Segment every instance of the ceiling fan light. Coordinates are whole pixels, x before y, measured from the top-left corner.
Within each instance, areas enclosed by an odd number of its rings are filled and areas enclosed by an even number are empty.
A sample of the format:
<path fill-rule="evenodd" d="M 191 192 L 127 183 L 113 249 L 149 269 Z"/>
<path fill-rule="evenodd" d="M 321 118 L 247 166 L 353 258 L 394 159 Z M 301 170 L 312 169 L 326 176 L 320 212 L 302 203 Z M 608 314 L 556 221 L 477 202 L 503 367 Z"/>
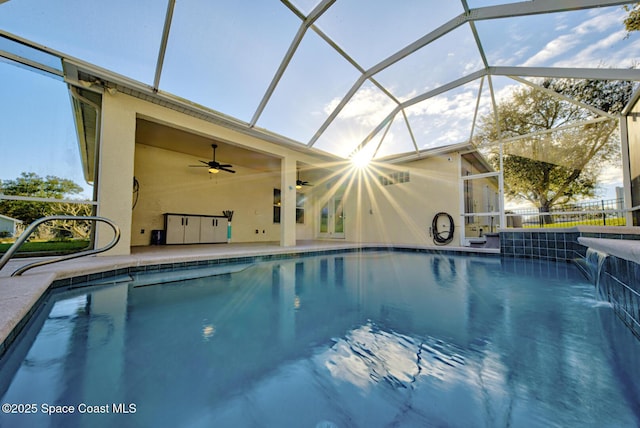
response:
<path fill-rule="evenodd" d="M 297 189 L 301 189 L 302 187 L 302 185 L 300 184 L 296 184 L 295 188 Z"/>
<path fill-rule="evenodd" d="M 220 171 L 216 168 L 209 168 L 208 172 L 214 174 L 216 174 Z"/>

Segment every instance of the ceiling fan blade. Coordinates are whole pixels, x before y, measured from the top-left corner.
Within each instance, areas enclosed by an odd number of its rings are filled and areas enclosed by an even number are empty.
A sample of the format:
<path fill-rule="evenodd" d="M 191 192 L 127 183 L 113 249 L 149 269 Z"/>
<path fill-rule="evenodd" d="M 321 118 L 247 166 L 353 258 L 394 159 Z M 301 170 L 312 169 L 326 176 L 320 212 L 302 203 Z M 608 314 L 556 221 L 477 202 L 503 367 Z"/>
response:
<path fill-rule="evenodd" d="M 189 165 L 189 167 L 205 167 L 209 168 L 210 172 L 216 172 L 221 170 L 227 172 L 231 173 L 235 173 L 236 171 L 229 169 L 233 165 L 229 164 L 222 164 L 216 161 L 216 151 L 217 147 L 216 143 L 211 145 L 213 152 L 213 159 L 209 162 L 201 160 L 198 161 L 204 165 Z M 217 171 L 211 171 L 215 169 Z"/>

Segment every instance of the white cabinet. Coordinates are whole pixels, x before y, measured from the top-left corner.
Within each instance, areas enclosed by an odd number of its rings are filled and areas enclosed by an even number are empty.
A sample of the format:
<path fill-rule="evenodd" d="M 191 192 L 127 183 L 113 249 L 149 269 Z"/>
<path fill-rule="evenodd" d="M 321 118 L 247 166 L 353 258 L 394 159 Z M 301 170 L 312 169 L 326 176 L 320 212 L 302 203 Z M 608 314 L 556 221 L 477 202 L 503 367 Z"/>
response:
<path fill-rule="evenodd" d="M 184 244 L 196 243 L 200 243 L 200 228 L 201 218 L 197 216 L 185 216 L 184 218 L 185 222 L 184 227 Z"/>
<path fill-rule="evenodd" d="M 227 229 L 228 221 L 226 217 L 201 217 L 200 228 L 200 243 L 222 243 L 227 242 Z"/>
<path fill-rule="evenodd" d="M 198 216 L 174 214 L 166 214 L 166 228 L 165 235 L 167 244 L 177 244 L 200 243 L 200 222 L 201 218 Z"/>
<path fill-rule="evenodd" d="M 182 244 L 205 243 L 227 243 L 227 231 L 228 219 L 223 216 L 210 216 L 182 214 L 165 213 L 165 240 L 166 244 Z"/>

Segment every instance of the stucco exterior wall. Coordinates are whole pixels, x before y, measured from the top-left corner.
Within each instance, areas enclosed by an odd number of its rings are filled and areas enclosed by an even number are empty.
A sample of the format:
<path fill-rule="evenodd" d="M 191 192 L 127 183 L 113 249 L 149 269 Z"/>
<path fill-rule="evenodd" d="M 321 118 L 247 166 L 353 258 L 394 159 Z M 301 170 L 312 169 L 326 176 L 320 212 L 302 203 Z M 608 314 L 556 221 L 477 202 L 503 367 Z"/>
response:
<path fill-rule="evenodd" d="M 433 218 L 439 212 L 447 212 L 453 217 L 456 230 L 451 245 L 459 245 L 459 232 L 461 224 L 459 198 L 458 154 L 448 154 L 394 166 L 394 171 L 409 171 L 410 182 L 381 186 L 378 177 L 381 173 L 373 172 L 373 176 L 363 183 L 359 191 L 361 203 L 357 204 L 356 210 L 358 221 L 348 226 L 354 229 L 354 238 L 367 242 L 377 242 L 398 244 L 433 245 L 433 240 L 429 233 Z M 356 193 L 354 200 L 359 198 Z"/>
<path fill-rule="evenodd" d="M 153 177 L 153 172 L 145 169 L 147 154 L 141 154 L 134 167 L 136 156 L 135 128 L 137 118 L 142 118 L 180 129 L 229 142 L 252 150 L 261 151 L 286 160 L 290 166 L 300 161 L 310 165 L 318 161 L 315 157 L 275 144 L 154 104 L 120 93 L 113 94 L 105 93 L 103 97 L 100 162 L 98 185 L 99 215 L 112 219 L 120 226 L 122 234 L 121 241 L 105 255 L 129 254 L 131 245 L 147 245 L 150 239 L 147 230 L 162 228 L 159 222 L 158 209 L 164 210 L 166 206 L 180 208 L 177 212 L 201 211 L 194 213 L 205 214 L 212 210 L 218 210 L 218 206 L 210 202 L 202 201 L 202 193 L 197 193 L 198 186 L 189 178 L 185 184 L 175 181 L 184 173 L 184 163 L 180 164 L 183 172 L 169 170 L 168 177 Z M 295 245 L 294 234 L 289 234 L 282 240 L 280 227 L 272 222 L 272 203 L 273 187 L 293 190 L 293 197 L 287 195 L 287 201 L 295 201 L 295 168 L 284 176 L 270 177 L 259 184 L 271 187 L 268 192 L 258 191 L 255 182 L 264 179 L 260 176 L 239 180 L 237 174 L 235 183 L 226 185 L 222 178 L 218 179 L 219 186 L 217 191 L 222 199 L 232 194 L 237 202 L 228 202 L 222 209 L 231 209 L 235 210 L 233 222 L 234 237 L 239 241 L 281 240 L 284 245 Z M 181 192 L 176 193 L 177 200 L 172 202 L 160 195 L 149 213 L 135 212 L 135 219 L 132 207 L 132 187 L 135 168 L 141 172 L 141 185 L 148 178 L 162 182 L 170 182 L 181 187 Z M 300 231 L 303 236 L 311 237 L 306 225 L 295 225 L 295 215 L 290 215 L 282 219 L 290 229 Z M 108 228 L 98 227 L 97 246 L 105 245 L 112 237 Z M 170 156 L 148 154 L 148 156 L 158 156 L 171 165 Z M 175 163 L 184 161 L 178 152 L 170 152 L 176 156 Z M 152 185 L 146 189 L 158 193 L 159 189 Z M 258 238 L 254 232 L 257 227 L 260 232 Z M 243 202 L 254 196 L 251 203 Z M 194 184 L 196 190 L 192 193 L 190 189 Z M 244 216 L 243 223 L 235 224 Z M 188 164 L 194 160 L 189 157 Z M 145 233 L 139 233 L 144 227 Z M 249 230 L 253 236 L 248 237 Z M 245 210 L 252 214 L 246 215 Z"/>
<path fill-rule="evenodd" d="M 106 254 L 128 254 L 131 246 L 150 244 L 152 230 L 163 229 L 163 213 L 169 212 L 218 215 L 224 210 L 233 210 L 233 242 L 280 241 L 282 245 L 295 245 L 295 240 L 318 238 L 320 208 L 331 191 L 329 186 L 305 187 L 305 225 L 295 224 L 295 208 L 289 208 L 280 225 L 273 223 L 273 188 L 283 189 L 283 202 L 295 204 L 295 166 L 298 161 L 312 166 L 322 163 L 318 158 L 153 104 L 119 93 L 113 95 L 105 93 L 103 100 L 102 133 L 98 187 L 99 214 L 115 220 L 122 228 L 122 238 L 117 247 Z M 429 231 L 433 217 L 442 211 L 452 214 L 457 230 L 452 245 L 459 245 L 460 211 L 459 158 L 457 154 L 447 154 L 397 165 L 380 172 L 373 168 L 358 174 L 344 164 L 336 179 L 345 179 L 345 240 L 351 242 L 378 242 L 396 244 L 432 245 L 433 241 Z M 135 144 L 136 118 L 141 118 L 270 154 L 281 159 L 288 173 L 262 173 L 237 167 L 238 173 L 211 175 L 199 168 L 186 168 L 195 161 L 192 156 L 143 144 Z M 408 171 L 411 179 L 407 182 L 386 186 L 380 184 L 379 175 L 395 171 Z M 132 187 L 134 174 L 140 184 L 139 197 L 136 207 L 132 210 Z M 110 241 L 110 233 L 99 230 L 98 243 Z"/>

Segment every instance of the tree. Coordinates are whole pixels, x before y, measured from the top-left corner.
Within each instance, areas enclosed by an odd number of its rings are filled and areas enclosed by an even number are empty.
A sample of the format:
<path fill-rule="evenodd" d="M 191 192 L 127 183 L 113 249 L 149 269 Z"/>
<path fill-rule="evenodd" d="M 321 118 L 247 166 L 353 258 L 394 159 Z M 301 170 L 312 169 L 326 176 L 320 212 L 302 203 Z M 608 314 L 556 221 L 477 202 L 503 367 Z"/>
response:
<path fill-rule="evenodd" d="M 597 178 L 602 168 L 619 159 L 619 146 L 616 132 L 618 123 L 615 119 L 589 123 L 574 127 L 566 126 L 595 119 L 597 115 L 590 110 L 548 92 L 532 87 L 524 87 L 513 92 L 510 98 L 497 105 L 498 122 L 492 113 L 481 118 L 478 134 L 475 141 L 478 146 L 488 148 L 488 157 L 497 169 L 499 158 L 496 142 L 502 139 L 532 135 L 504 145 L 503 164 L 506 196 L 513 199 L 530 201 L 542 213 L 548 213 L 552 207 L 595 195 Z M 540 83 L 542 87 L 613 114 L 620 113 L 630 98 L 633 88 L 632 82 L 563 79 L 547 79 Z M 551 216 L 543 215 L 544 223 L 551 222 Z"/>
<path fill-rule="evenodd" d="M 77 194 L 81 192 L 82 188 L 71 180 L 52 176 L 41 177 L 35 173 L 31 172 L 22 172 L 20 176 L 13 180 L 2 180 L 0 183 L 0 192 L 6 195 L 61 199 L 67 196 Z M 37 201 L 7 200 L 0 200 L 0 212 L 7 216 L 19 219 L 28 224 L 36 220 L 45 216 L 57 214 L 64 214 L 64 212 L 56 212 L 54 204 Z"/>
<path fill-rule="evenodd" d="M 624 24 L 627 31 L 629 33 L 640 30 L 640 3 L 637 3 L 633 5 L 625 5 L 624 8 L 628 12 L 627 16 L 624 21 Z"/>
<path fill-rule="evenodd" d="M 68 220 L 57 220 L 52 222 L 51 227 L 56 237 L 60 238 L 77 237 L 85 238 L 89 236 L 91 229 L 92 222 L 83 220 L 70 221 Z M 51 207 L 52 212 L 57 214 L 73 216 L 92 216 L 92 205 L 88 204 L 83 204 L 64 202 L 60 202 L 58 203 L 53 203 Z"/>

